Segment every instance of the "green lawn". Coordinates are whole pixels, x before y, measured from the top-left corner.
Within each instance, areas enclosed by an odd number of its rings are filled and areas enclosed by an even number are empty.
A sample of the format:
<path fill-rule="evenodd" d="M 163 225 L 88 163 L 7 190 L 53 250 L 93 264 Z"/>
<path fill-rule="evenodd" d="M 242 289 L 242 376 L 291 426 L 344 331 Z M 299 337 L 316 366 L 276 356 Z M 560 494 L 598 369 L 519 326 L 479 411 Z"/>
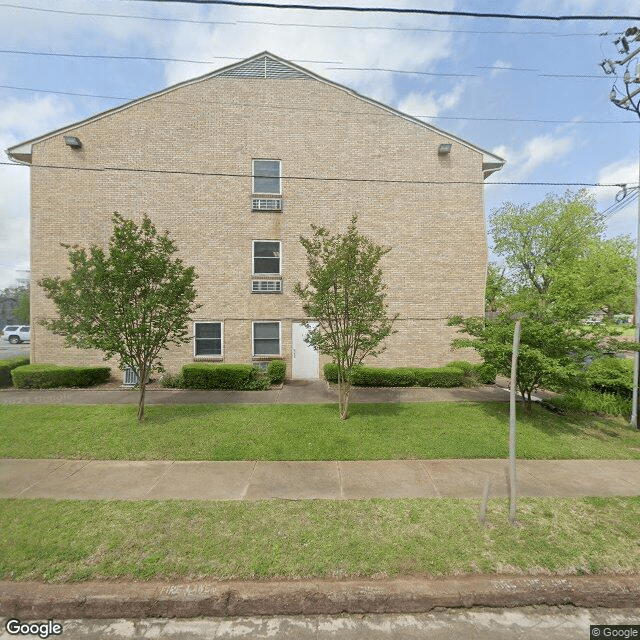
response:
<path fill-rule="evenodd" d="M 627 498 L 520 499 L 517 526 L 507 524 L 508 505 L 505 500 L 490 500 L 485 527 L 478 523 L 478 501 L 451 499 L 421 499 L 348 501 L 168 502 L 0 500 L 0 579 L 59 581 L 120 578 L 149 579 L 155 578 L 290 579 L 310 577 L 342 578 L 356 576 L 438 575 L 468 573 L 556 573 L 639 572 L 640 566 L 639 535 L 640 497 Z"/>
<path fill-rule="evenodd" d="M 148 406 L 146 420 L 141 426 L 136 422 L 134 406 L 20 405 L 0 405 L 0 457 L 159 460 L 335 460 L 465 458 L 506 458 L 508 453 L 508 403 L 394 403 L 390 404 L 352 404 L 349 421 L 339 421 L 336 405 L 220 405 Z M 561 417 L 536 406 L 531 416 L 522 413 L 519 406 L 517 456 L 531 459 L 640 459 L 640 432 L 629 428 L 621 417 Z"/>

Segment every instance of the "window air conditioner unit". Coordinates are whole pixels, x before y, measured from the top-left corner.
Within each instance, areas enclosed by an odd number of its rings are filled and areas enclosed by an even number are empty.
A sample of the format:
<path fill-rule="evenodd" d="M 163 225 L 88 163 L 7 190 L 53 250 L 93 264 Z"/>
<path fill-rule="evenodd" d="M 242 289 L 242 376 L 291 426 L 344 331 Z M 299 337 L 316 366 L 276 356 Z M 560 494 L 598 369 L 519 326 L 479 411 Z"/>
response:
<path fill-rule="evenodd" d="M 124 371 L 123 382 L 123 386 L 128 387 L 133 387 L 138 384 L 139 378 L 137 370 L 133 367 L 127 366 Z"/>
<path fill-rule="evenodd" d="M 252 280 L 252 293 L 282 293 L 282 280 Z"/>
<path fill-rule="evenodd" d="M 281 211 L 283 203 L 282 199 L 267 199 L 254 198 L 252 201 L 252 211 Z"/>

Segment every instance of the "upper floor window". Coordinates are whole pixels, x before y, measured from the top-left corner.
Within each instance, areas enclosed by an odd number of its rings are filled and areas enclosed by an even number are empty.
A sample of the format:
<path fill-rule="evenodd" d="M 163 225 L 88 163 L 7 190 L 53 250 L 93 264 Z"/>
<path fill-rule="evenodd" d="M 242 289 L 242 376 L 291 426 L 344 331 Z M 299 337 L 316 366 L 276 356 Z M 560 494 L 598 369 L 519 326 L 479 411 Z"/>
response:
<path fill-rule="evenodd" d="M 281 162 L 278 160 L 253 160 L 253 194 L 270 194 L 277 195 L 281 194 Z"/>
<path fill-rule="evenodd" d="M 253 275 L 260 275 L 266 274 L 270 275 L 280 275 L 281 269 L 280 241 L 271 241 L 255 240 L 253 243 Z"/>

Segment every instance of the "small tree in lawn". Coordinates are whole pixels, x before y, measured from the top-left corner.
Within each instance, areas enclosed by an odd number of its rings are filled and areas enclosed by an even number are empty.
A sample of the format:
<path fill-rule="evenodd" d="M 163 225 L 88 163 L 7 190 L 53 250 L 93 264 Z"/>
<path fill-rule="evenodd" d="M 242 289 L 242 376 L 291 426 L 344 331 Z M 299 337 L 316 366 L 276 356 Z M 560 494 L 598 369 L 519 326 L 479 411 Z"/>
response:
<path fill-rule="evenodd" d="M 392 326 L 397 317 L 388 318 L 388 309 L 385 299 L 386 286 L 383 282 L 379 261 L 390 249 L 380 246 L 358 233 L 356 226 L 358 216 L 354 215 L 345 235 L 330 235 L 325 228 L 312 225 L 313 238 L 300 238 L 308 259 L 308 285 L 295 284 L 295 291 L 302 301 L 305 315 L 318 321 L 318 325 L 308 333 L 306 341 L 323 354 L 330 356 L 338 367 L 339 407 L 341 420 L 347 419 L 351 385 L 350 376 L 353 366 L 360 365 L 367 356 L 376 356 L 384 351 L 383 340 L 392 333 Z"/>
<path fill-rule="evenodd" d="M 593 326 L 577 324 L 574 317 L 567 318 L 559 308 L 546 308 L 532 295 L 534 304 L 527 306 L 513 304 L 510 311 L 526 315 L 522 316 L 516 383 L 525 411 L 532 411 L 532 394 L 539 388 L 566 390 L 587 385 L 582 366 L 585 359 L 620 349 L 621 345 L 606 326 Z M 458 332 L 467 336 L 454 339 L 452 343 L 453 348 L 473 348 L 489 363 L 495 366 L 500 375 L 510 378 L 513 335 L 515 322 L 507 311 L 493 320 L 477 317 L 450 317 L 448 325 L 460 327 Z"/>
<path fill-rule="evenodd" d="M 185 267 L 180 259 L 172 257 L 177 248 L 166 232 L 160 235 L 146 214 L 140 227 L 116 213 L 113 217 L 114 229 L 107 253 L 100 246 L 91 246 L 88 250 L 75 246 L 63 245 L 68 249 L 71 271 L 69 278 L 56 277 L 43 279 L 39 284 L 57 308 L 59 318 L 44 320 L 40 323 L 57 334 L 65 337 L 67 346 L 98 349 L 104 352 L 106 360 L 117 355 L 121 369 L 130 366 L 137 370 L 139 379 L 138 421 L 144 420 L 144 404 L 147 379 L 151 371 L 163 371 L 158 355 L 170 345 L 189 342 L 186 322 L 199 305 L 194 304 L 196 293 L 194 282 L 197 277 L 193 267 Z"/>

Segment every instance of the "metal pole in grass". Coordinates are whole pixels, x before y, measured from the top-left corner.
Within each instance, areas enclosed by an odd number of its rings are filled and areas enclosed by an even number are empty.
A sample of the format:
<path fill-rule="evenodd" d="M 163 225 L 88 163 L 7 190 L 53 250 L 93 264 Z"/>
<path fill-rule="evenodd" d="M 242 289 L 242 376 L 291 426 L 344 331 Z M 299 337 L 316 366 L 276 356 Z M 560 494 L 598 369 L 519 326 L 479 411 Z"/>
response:
<path fill-rule="evenodd" d="M 510 503 L 509 512 L 509 520 L 510 524 L 515 524 L 516 508 L 516 396 L 515 394 L 518 352 L 520 337 L 521 319 L 517 318 L 515 328 L 513 342 L 511 370 L 510 395 L 509 447 L 509 499 Z"/>

